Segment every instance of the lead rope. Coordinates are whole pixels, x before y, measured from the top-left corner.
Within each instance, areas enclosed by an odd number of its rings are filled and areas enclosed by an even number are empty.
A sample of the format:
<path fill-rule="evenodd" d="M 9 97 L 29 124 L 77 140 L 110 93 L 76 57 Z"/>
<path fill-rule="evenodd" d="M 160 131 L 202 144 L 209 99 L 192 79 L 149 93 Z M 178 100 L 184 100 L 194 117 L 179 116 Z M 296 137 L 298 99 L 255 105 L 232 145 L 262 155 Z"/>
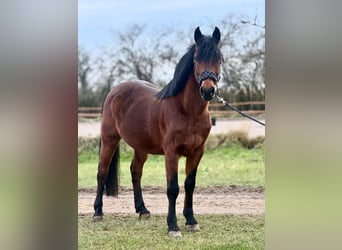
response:
<path fill-rule="evenodd" d="M 227 102 L 222 98 L 217 95 L 215 95 L 218 100 L 219 101 L 223 103 L 224 105 L 237 112 L 243 116 L 248 118 L 264 126 L 265 126 L 265 123 L 262 122 L 257 120 L 254 118 L 244 113 L 233 106 L 229 103 Z"/>

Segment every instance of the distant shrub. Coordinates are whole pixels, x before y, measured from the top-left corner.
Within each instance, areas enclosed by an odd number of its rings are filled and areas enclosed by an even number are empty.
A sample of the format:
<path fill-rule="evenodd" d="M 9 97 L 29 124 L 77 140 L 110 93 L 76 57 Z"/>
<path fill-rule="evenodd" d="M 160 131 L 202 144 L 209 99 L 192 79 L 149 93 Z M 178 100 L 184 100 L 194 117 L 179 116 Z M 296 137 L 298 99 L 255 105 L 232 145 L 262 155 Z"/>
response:
<path fill-rule="evenodd" d="M 260 136 L 253 138 L 249 138 L 247 131 L 243 130 L 233 130 L 226 134 L 210 135 L 206 142 L 206 149 L 210 150 L 222 147 L 228 147 L 241 146 L 245 148 L 250 149 L 258 147 L 263 146 L 265 140 L 265 136 Z M 94 138 L 90 138 L 80 137 L 78 140 L 78 153 L 82 153 L 86 152 L 99 154 L 99 137 Z M 120 152 L 129 154 L 133 153 L 133 149 L 122 140 L 120 142 Z"/>
<path fill-rule="evenodd" d="M 99 152 L 99 137 L 95 138 L 78 137 L 78 153 L 86 152 L 97 153 Z"/>
<path fill-rule="evenodd" d="M 224 134 L 210 135 L 206 143 L 206 149 L 215 149 L 221 147 L 231 147 L 236 146 L 238 145 L 248 149 L 251 149 L 263 144 L 265 139 L 265 137 L 264 136 L 260 136 L 253 138 L 249 138 L 248 136 L 248 132 L 245 130 L 234 130 Z"/>
<path fill-rule="evenodd" d="M 100 139 L 99 137 L 93 138 L 79 137 L 78 140 L 78 153 L 82 153 L 86 152 L 91 153 L 99 153 L 99 147 Z M 122 140 L 120 142 L 120 152 L 123 153 L 131 153 L 133 152 L 132 148 L 128 145 Z"/>

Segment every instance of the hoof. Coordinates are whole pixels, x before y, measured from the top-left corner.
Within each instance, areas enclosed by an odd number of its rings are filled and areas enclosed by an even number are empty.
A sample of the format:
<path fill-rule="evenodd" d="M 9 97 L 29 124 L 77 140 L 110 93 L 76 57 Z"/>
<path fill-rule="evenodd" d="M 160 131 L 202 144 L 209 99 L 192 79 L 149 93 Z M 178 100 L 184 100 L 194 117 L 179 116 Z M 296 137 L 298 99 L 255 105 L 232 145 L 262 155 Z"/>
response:
<path fill-rule="evenodd" d="M 151 218 L 151 214 L 149 213 L 143 213 L 145 214 L 140 214 L 139 216 L 139 220 L 147 220 Z"/>
<path fill-rule="evenodd" d="M 185 225 L 185 227 L 186 231 L 191 232 L 198 232 L 200 231 L 200 227 L 199 224 L 195 224 L 193 225 Z"/>
<path fill-rule="evenodd" d="M 182 236 L 181 232 L 179 231 L 169 231 L 168 234 L 169 237 L 176 238 L 181 238 Z"/>
<path fill-rule="evenodd" d="M 103 216 L 95 215 L 93 217 L 93 221 L 96 222 L 102 221 L 103 220 Z"/>

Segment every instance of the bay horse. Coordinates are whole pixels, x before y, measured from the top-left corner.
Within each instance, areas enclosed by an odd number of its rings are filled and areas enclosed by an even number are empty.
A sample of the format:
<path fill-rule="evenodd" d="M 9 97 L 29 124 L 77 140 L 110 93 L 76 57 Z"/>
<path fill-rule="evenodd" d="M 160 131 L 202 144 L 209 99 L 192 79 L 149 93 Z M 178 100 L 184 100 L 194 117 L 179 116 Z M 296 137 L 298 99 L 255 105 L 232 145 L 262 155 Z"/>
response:
<path fill-rule="evenodd" d="M 182 57 L 176 66 L 173 78 L 166 86 L 159 91 L 153 84 L 143 81 L 132 81 L 119 84 L 112 89 L 107 96 L 103 105 L 100 142 L 100 156 L 97 177 L 97 193 L 94 204 L 94 221 L 102 220 L 103 213 L 102 209 L 103 203 L 102 197 L 104 192 L 108 195 L 117 196 L 118 186 L 119 142 L 121 138 L 134 149 L 134 155 L 130 168 L 133 186 L 135 210 L 139 217 L 150 217 L 150 212 L 145 206 L 142 194 L 141 181 L 143 166 L 149 154 L 165 155 L 165 162 L 167 186 L 168 210 L 167 220 L 168 228 L 168 236 L 173 237 L 182 237 L 180 229 L 177 223 L 176 212 L 176 200 L 179 193 L 178 174 L 178 161 L 181 156 L 186 157 L 186 177 L 184 185 L 185 191 L 185 196 L 183 214 L 186 219 L 186 231 L 199 231 L 200 228 L 194 216 L 193 207 L 193 194 L 195 186 L 197 169 L 205 148 L 205 143 L 211 128 L 211 121 L 208 109 L 209 102 L 215 96 L 220 75 L 220 68 L 223 58 L 220 49 L 220 31 L 216 26 L 211 36 L 203 35 L 198 26 L 194 33 L 194 43 Z"/>

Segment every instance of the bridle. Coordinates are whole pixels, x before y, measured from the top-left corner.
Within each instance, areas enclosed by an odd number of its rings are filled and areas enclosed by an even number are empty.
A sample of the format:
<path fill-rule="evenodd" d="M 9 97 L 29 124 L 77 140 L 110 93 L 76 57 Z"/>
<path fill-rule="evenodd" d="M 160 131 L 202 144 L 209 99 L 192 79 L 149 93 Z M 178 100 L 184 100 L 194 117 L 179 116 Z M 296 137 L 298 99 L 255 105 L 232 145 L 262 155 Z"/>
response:
<path fill-rule="evenodd" d="M 203 81 L 207 79 L 211 79 L 215 81 L 215 86 L 220 79 L 221 78 L 220 75 L 217 74 L 211 71 L 210 71 L 207 70 L 203 71 L 197 78 L 195 74 L 195 78 L 196 78 L 198 84 L 199 84 L 200 87 L 202 83 L 202 81 Z"/>
<path fill-rule="evenodd" d="M 198 76 L 195 75 L 197 74 L 194 74 L 199 87 L 199 91 L 201 96 L 203 97 L 202 90 L 203 90 L 202 83 L 204 80 L 208 79 L 212 79 L 214 82 L 214 88 L 212 94 L 213 95 L 218 92 L 218 87 L 217 83 L 220 79 L 220 75 L 217 74 L 211 71 L 205 70 Z"/>

